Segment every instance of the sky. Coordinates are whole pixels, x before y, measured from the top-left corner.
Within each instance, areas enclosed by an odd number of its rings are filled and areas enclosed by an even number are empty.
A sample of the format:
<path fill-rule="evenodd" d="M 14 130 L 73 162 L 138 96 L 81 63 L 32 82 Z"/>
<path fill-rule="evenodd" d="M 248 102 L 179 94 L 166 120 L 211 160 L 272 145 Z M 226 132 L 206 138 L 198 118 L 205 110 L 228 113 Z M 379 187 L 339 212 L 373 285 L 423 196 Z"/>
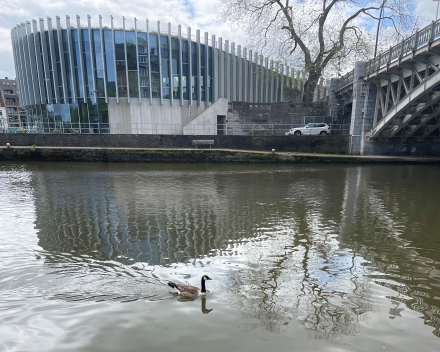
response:
<path fill-rule="evenodd" d="M 194 32 L 199 28 L 203 34 L 204 31 L 234 42 L 238 45 L 246 46 L 246 37 L 244 33 L 236 30 L 232 30 L 229 26 L 217 22 L 217 11 L 215 7 L 217 0 L 85 0 L 0 0 L 0 77 L 15 78 L 15 73 L 10 35 L 11 28 L 15 25 L 29 20 L 50 17 L 54 20 L 57 15 L 61 17 L 61 21 L 64 27 L 66 14 L 70 16 L 72 21 L 80 14 L 83 25 L 87 24 L 87 15 L 92 16 L 92 25 L 97 25 L 100 13 L 103 17 L 103 25 L 109 25 L 110 14 L 114 16 L 116 27 L 122 23 L 122 16 L 126 17 L 126 28 L 133 28 L 133 19 L 135 16 L 142 25 L 148 17 L 154 30 L 156 21 L 160 21 L 162 26 L 166 26 L 169 21 L 172 25 L 172 31 L 177 32 L 177 25 L 181 24 L 183 29 L 190 26 Z M 431 0 L 420 0 L 417 7 L 418 12 L 424 17 L 422 27 L 435 19 L 437 3 Z"/>

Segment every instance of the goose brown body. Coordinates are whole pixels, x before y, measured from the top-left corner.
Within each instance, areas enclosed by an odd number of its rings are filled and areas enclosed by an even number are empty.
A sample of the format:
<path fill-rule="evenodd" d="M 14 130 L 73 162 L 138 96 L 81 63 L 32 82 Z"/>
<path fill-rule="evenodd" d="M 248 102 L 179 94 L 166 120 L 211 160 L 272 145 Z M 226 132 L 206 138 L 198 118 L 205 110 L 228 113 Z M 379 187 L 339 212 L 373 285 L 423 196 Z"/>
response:
<path fill-rule="evenodd" d="M 201 280 L 201 286 L 202 288 L 200 289 L 194 286 L 182 284 L 177 284 L 173 282 L 168 282 L 169 286 L 178 290 L 178 294 L 185 297 L 191 297 L 189 298 L 201 296 L 206 294 L 205 281 L 207 280 L 211 280 L 208 276 L 204 275 Z"/>

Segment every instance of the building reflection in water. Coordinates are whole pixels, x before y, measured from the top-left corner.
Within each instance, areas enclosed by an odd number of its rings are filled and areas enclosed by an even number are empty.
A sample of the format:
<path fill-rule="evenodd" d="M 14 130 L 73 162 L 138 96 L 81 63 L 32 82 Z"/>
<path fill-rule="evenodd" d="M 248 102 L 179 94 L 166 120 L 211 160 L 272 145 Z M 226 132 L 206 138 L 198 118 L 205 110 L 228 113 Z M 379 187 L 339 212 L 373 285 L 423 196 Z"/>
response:
<path fill-rule="evenodd" d="M 422 179 L 425 184 L 436 181 L 420 167 L 318 167 L 276 168 L 260 166 L 225 167 L 185 166 L 131 166 L 129 170 L 125 165 L 86 166 L 81 171 L 74 167 L 34 173 L 34 181 L 39 245 L 49 254 L 46 258 L 48 264 L 56 264 L 59 253 L 71 253 L 78 257 L 86 255 L 98 260 L 113 260 L 125 263 L 143 262 L 151 266 L 193 262 L 199 258 L 223 256 L 236 259 L 241 269 L 227 273 L 224 289 L 233 293 L 230 303 L 249 317 L 258 318 L 258 325 L 275 332 L 283 332 L 291 325 L 299 324 L 309 329 L 314 337 L 339 342 L 341 336 L 357 334 L 372 312 L 376 311 L 374 294 L 375 284 L 387 287 L 396 293 L 389 296 L 391 316 L 398 317 L 401 310 L 396 309 L 396 302 L 423 315 L 425 324 L 433 326 L 435 336 L 440 336 L 439 282 L 440 276 L 439 253 L 431 248 L 440 222 L 434 211 L 439 210 L 432 197 L 424 197 L 427 189 L 408 180 Z M 254 328 L 250 323 L 243 330 Z"/>

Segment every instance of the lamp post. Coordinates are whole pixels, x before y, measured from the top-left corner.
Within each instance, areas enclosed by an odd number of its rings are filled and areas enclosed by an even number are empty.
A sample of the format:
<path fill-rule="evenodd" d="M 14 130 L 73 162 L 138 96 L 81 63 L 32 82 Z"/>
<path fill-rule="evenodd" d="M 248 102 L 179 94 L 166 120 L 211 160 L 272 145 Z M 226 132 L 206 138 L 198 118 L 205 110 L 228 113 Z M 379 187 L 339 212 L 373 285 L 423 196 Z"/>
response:
<path fill-rule="evenodd" d="M 377 30 L 375 44 L 374 58 L 375 58 L 377 54 L 378 38 L 379 33 L 380 29 L 380 24 L 383 13 L 384 5 L 386 0 L 384 0 L 382 3 L 379 17 Z M 440 0 L 436 0 L 436 1 L 440 1 Z"/>
<path fill-rule="evenodd" d="M 440 0 L 434 0 L 432 1 L 437 2 L 437 6 L 436 17 L 436 22 L 438 18 L 438 14 L 439 8 Z"/>

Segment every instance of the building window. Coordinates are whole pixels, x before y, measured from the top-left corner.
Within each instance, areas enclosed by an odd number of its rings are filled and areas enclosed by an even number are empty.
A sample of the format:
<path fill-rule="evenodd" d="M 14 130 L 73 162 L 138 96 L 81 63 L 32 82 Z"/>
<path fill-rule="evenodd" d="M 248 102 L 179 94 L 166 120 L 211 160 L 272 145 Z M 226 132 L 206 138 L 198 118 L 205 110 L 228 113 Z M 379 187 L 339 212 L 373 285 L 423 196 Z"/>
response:
<path fill-rule="evenodd" d="M 107 78 L 107 91 L 108 97 L 116 97 L 116 92 L 115 75 L 113 45 L 112 34 L 111 30 L 104 30 L 104 45 L 105 59 Z"/>
<path fill-rule="evenodd" d="M 192 83 L 191 81 L 192 89 L 192 98 L 193 100 L 197 100 L 197 69 L 198 65 L 197 54 L 197 43 L 193 42 L 191 42 L 191 65 Z"/>
<path fill-rule="evenodd" d="M 93 29 L 93 39 L 95 55 L 95 67 L 97 95 L 99 97 L 105 97 L 105 91 L 104 84 L 105 86 L 104 77 L 104 65 L 102 59 L 103 54 L 102 50 L 101 39 L 101 34 L 99 29 Z"/>
<path fill-rule="evenodd" d="M 200 60 L 201 74 L 200 78 L 201 94 L 201 101 L 205 101 L 206 79 L 205 81 L 206 72 L 205 61 L 206 57 L 205 52 L 205 46 L 206 45 L 202 44 L 200 46 Z"/>
<path fill-rule="evenodd" d="M 137 70 L 138 66 L 137 67 L 136 38 L 136 33 L 127 31 L 126 34 L 126 40 L 127 60 L 129 92 L 131 98 L 139 98 L 139 91 L 138 86 L 139 86 Z"/>
<path fill-rule="evenodd" d="M 182 40 L 182 79 L 183 99 L 185 100 L 189 100 L 190 85 L 191 79 L 190 80 L 189 59 L 189 47 L 188 40 Z"/>
<path fill-rule="evenodd" d="M 179 80 L 180 74 L 179 53 L 179 43 L 177 38 L 171 38 L 172 50 L 172 80 L 173 98 L 175 99 L 179 99 L 180 97 L 180 87 Z"/>
<path fill-rule="evenodd" d="M 6 100 L 6 104 L 9 105 L 16 105 L 15 100 L 16 99 L 7 98 Z"/>
<path fill-rule="evenodd" d="M 156 34 L 149 34 L 150 54 L 150 58 L 151 78 L 151 82 L 152 98 L 160 98 L 160 78 L 158 50 L 158 40 Z"/>
<path fill-rule="evenodd" d="M 161 36 L 160 42 L 161 48 L 161 57 L 162 79 L 162 86 L 163 92 L 162 92 L 164 100 L 165 99 L 170 99 L 170 83 L 169 60 L 169 48 L 168 37 L 166 36 Z"/>
<path fill-rule="evenodd" d="M 114 32 L 115 34 L 115 50 L 116 60 L 117 84 L 119 97 L 127 97 L 127 75 L 125 58 L 124 35 L 123 31 L 118 30 Z"/>
<path fill-rule="evenodd" d="M 138 53 L 139 73 L 140 80 L 140 84 L 141 96 L 143 98 L 149 98 L 149 70 L 148 55 L 147 34 L 142 32 L 137 32 Z"/>
<path fill-rule="evenodd" d="M 13 91 L 11 90 L 5 89 L 4 92 L 4 94 L 13 94 Z"/>
<path fill-rule="evenodd" d="M 8 112 L 9 113 L 17 113 L 17 108 L 15 107 L 9 107 L 7 108 Z"/>

